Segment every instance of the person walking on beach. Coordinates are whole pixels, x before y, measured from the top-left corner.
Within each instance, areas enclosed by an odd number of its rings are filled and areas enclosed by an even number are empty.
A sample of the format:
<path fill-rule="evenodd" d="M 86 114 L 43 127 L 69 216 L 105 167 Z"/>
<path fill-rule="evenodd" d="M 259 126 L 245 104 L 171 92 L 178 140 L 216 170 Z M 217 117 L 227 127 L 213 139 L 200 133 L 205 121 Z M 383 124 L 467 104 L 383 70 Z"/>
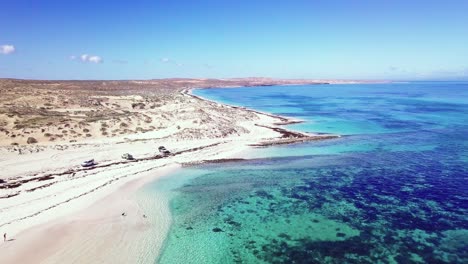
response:
<path fill-rule="evenodd" d="M 8 233 L 4 233 L 3 238 L 4 236 L 4 242 L 6 242 L 7 234 Z"/>

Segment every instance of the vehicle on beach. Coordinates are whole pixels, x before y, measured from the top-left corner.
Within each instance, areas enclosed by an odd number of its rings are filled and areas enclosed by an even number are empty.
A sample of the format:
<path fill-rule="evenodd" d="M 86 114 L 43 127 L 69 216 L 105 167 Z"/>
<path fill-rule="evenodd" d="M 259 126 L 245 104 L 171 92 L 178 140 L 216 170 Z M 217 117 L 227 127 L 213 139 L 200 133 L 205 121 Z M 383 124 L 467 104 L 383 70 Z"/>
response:
<path fill-rule="evenodd" d="M 159 149 L 160 154 L 163 156 L 167 156 L 171 154 L 171 152 L 167 150 L 164 146 L 159 146 L 158 151 Z"/>
<path fill-rule="evenodd" d="M 127 153 L 123 153 L 121 157 L 124 159 L 129 160 L 134 160 L 134 158 L 131 154 Z"/>
<path fill-rule="evenodd" d="M 95 159 L 89 159 L 91 160 L 87 160 L 82 163 L 81 164 L 82 167 L 89 167 L 93 166 L 97 164 L 94 160 Z"/>

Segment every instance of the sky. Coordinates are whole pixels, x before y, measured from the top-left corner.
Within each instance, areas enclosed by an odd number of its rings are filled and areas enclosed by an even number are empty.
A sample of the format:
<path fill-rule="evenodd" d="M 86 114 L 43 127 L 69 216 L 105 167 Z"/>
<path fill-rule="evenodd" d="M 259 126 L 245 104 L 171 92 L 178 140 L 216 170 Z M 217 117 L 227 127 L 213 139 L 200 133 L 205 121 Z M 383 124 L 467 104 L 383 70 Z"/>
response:
<path fill-rule="evenodd" d="M 356 79 L 413 80 L 468 80 L 468 0 L 411 1 L 389 0 L 303 0 L 225 0 L 109 1 L 71 0 L 67 1 L 31 0 L 5 1 L 0 2 L 0 78 L 53 79 L 143 79 L 184 77 L 219 78 L 261 76 L 279 78 Z"/>

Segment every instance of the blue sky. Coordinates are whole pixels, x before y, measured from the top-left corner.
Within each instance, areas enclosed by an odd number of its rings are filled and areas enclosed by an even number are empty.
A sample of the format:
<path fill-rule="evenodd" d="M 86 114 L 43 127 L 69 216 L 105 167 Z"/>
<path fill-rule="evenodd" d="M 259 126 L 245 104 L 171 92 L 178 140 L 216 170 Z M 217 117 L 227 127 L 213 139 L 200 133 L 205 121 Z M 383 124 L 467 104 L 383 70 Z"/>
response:
<path fill-rule="evenodd" d="M 85 0 L 57 1 L 28 1 L 16 0 L 2 2 L 0 10 L 0 77 L 44 79 L 143 79 L 177 77 L 213 77 L 217 78 L 259 76 L 286 78 L 392 79 L 416 80 L 421 79 L 452 80 L 468 78 L 468 0 L 452 1 L 397 1 L 321 0 L 219 1 L 89 1 Z"/>

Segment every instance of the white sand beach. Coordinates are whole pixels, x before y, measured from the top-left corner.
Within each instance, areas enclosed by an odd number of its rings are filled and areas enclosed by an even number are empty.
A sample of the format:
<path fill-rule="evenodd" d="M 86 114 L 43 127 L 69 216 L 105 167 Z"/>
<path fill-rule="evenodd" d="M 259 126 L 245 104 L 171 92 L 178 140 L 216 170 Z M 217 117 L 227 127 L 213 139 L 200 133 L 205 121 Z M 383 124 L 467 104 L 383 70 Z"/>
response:
<path fill-rule="evenodd" d="M 0 195 L 0 233 L 7 233 L 7 241 L 0 244 L 0 263 L 147 263 L 155 260 L 170 226 L 170 215 L 167 200 L 163 199 L 149 218 L 134 197 L 135 192 L 146 184 L 171 173 L 183 164 L 231 158 L 242 158 L 241 153 L 256 144 L 271 144 L 320 139 L 325 136 L 309 135 L 288 131 L 279 127 L 290 120 L 241 108 L 224 105 L 194 97 L 184 91 L 173 93 L 174 98 L 166 99 L 164 106 L 177 114 L 161 121 L 160 129 L 112 137 L 95 137 L 79 142 L 33 145 L 5 146 L 0 149 L 1 184 Z M 93 158 L 98 164 L 91 168 L 81 168 L 80 162 Z M 173 153 L 163 158 L 158 152 L 159 145 L 164 145 Z M 136 160 L 125 160 L 120 157 L 124 153 L 131 153 Z M 190 109 L 188 117 L 181 117 L 180 109 Z M 145 250 L 145 245 L 151 244 L 152 251 Z M 184 126 L 183 131 L 174 125 Z"/>

